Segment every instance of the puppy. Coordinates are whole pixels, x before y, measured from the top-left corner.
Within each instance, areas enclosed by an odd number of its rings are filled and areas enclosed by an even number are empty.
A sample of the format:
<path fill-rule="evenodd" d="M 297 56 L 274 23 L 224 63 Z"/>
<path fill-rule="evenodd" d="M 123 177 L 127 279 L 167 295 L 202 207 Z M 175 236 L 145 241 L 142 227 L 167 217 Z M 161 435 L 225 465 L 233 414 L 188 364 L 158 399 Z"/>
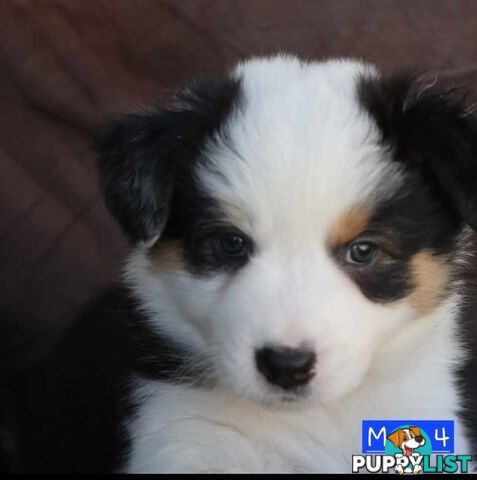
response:
<path fill-rule="evenodd" d="M 441 91 L 405 75 L 381 76 L 374 66 L 352 60 L 306 62 L 289 55 L 245 61 L 220 81 L 194 82 L 178 90 L 170 105 L 124 116 L 102 131 L 97 146 L 101 184 L 107 206 L 132 244 L 122 282 L 92 304 L 64 338 L 29 392 L 35 406 L 20 418 L 19 464 L 22 471 L 202 472 L 350 472 L 352 456 L 361 450 L 361 420 L 369 418 L 455 419 L 456 453 L 471 454 L 470 430 L 458 415 L 466 398 L 458 388 L 456 371 L 465 361 L 465 347 L 459 333 L 459 308 L 462 302 L 461 271 L 469 251 L 470 232 L 477 227 L 477 125 L 475 115 L 456 93 Z"/>

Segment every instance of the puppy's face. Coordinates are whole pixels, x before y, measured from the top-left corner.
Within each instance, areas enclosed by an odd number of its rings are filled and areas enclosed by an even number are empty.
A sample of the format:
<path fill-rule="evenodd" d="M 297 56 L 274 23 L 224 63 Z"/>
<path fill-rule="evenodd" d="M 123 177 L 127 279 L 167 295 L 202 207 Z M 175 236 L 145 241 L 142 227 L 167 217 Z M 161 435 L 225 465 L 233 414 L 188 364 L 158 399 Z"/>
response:
<path fill-rule="evenodd" d="M 132 116 L 112 127 L 100 143 L 102 181 L 107 202 L 136 247 L 128 265 L 127 276 L 150 314 L 155 327 L 185 348 L 215 380 L 237 393 L 268 404 L 301 399 L 328 402 L 349 392 L 363 380 L 379 348 L 398 332 L 436 310 L 449 294 L 457 239 L 464 222 L 473 224 L 473 199 L 467 181 L 476 176 L 475 166 L 461 156 L 472 152 L 473 122 L 454 100 L 437 94 L 416 95 L 406 79 L 380 80 L 372 68 L 355 62 L 332 62 L 306 65 L 291 57 L 249 62 L 238 67 L 228 80 L 212 85 L 195 84 L 179 93 L 170 109 Z"/>

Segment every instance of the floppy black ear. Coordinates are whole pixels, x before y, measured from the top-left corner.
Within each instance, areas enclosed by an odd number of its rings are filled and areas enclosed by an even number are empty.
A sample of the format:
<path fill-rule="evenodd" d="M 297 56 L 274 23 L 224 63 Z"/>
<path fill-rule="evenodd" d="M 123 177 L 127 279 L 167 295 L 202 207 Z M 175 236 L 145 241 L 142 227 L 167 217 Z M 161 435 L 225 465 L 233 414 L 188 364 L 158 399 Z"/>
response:
<path fill-rule="evenodd" d="M 128 115 L 103 129 L 98 138 L 96 147 L 99 154 L 99 176 L 105 202 L 111 213 L 118 221 L 125 233 L 134 241 L 148 241 L 161 233 L 167 218 L 171 194 L 173 167 L 170 157 L 176 142 L 173 131 L 178 127 L 174 123 L 175 115 L 159 111 L 142 114 Z"/>
<path fill-rule="evenodd" d="M 477 118 L 471 106 L 466 105 L 466 96 L 455 90 L 442 91 L 433 86 L 425 86 L 409 75 L 396 75 L 383 79 L 363 79 L 360 85 L 360 99 L 375 118 L 382 132 L 384 141 L 393 147 L 397 160 L 407 163 L 410 168 L 418 168 L 432 181 L 436 183 L 455 208 L 465 222 L 477 231 Z"/>
<path fill-rule="evenodd" d="M 228 79 L 220 82 L 197 82 L 177 92 L 169 108 L 155 108 L 145 113 L 126 115 L 105 128 L 99 133 L 96 144 L 96 149 L 99 155 L 99 169 L 100 183 L 106 204 L 113 216 L 117 219 L 123 230 L 133 242 L 141 241 L 148 242 L 160 236 L 167 222 L 177 169 L 192 168 L 206 137 L 218 128 L 232 106 L 238 87 L 237 81 Z"/>

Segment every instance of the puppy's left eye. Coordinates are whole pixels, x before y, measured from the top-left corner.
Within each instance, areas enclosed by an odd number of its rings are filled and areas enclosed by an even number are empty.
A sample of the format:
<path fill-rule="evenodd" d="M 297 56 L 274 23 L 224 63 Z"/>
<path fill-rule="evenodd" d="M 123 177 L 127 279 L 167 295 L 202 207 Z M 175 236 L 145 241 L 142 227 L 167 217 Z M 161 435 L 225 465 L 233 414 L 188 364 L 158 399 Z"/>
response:
<path fill-rule="evenodd" d="M 346 258 L 348 262 L 352 264 L 363 265 L 370 264 L 375 258 L 378 252 L 378 247 L 374 244 L 370 242 L 366 241 L 359 241 L 351 244 L 348 249 Z"/>
<path fill-rule="evenodd" d="M 220 248 L 225 255 L 232 257 L 239 257 L 245 255 L 247 251 L 247 247 L 245 238 L 239 234 L 233 233 L 227 233 L 222 235 L 219 239 L 219 244 Z"/>

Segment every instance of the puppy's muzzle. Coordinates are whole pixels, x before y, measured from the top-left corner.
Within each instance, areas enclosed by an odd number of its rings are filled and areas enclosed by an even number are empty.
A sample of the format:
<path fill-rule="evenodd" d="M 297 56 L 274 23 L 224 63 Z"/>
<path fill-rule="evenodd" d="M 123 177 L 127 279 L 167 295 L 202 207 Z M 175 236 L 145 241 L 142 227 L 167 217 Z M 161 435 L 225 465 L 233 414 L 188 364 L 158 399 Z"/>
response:
<path fill-rule="evenodd" d="M 300 348 L 296 349 L 279 346 L 268 346 L 256 351 L 256 363 L 258 371 L 265 377 L 270 384 L 276 385 L 286 390 L 290 390 L 302 385 L 307 384 L 315 374 L 314 368 L 316 361 L 316 356 L 314 352 L 308 349 Z"/>

